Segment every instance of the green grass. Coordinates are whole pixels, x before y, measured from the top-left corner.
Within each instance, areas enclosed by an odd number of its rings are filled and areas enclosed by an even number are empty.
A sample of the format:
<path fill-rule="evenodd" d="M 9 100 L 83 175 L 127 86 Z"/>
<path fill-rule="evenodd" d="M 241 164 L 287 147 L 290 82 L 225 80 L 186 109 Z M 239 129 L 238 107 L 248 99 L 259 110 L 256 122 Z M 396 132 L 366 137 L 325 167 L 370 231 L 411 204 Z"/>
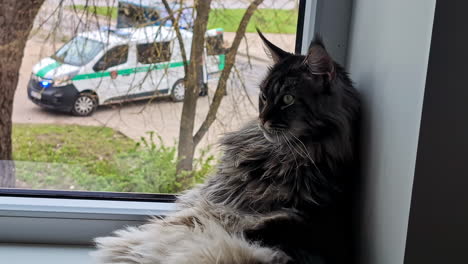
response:
<path fill-rule="evenodd" d="M 259 27 L 264 33 L 283 33 L 292 34 L 296 33 L 298 14 L 298 10 L 268 9 L 259 9 L 254 14 L 247 28 L 247 32 L 256 32 L 255 27 Z M 245 11 L 245 9 L 212 9 L 208 23 L 208 29 L 215 28 L 222 28 L 227 32 L 235 32 L 240 22 Z M 86 8 L 89 12 L 102 16 L 110 17 L 114 20 L 117 16 L 117 8 L 113 7 L 102 7 L 90 6 Z M 85 10 L 84 5 L 75 5 L 76 10 Z M 73 7 L 68 7 L 72 9 Z"/>
<path fill-rule="evenodd" d="M 246 32 L 256 32 L 255 27 L 259 27 L 264 33 L 285 33 L 292 34 L 296 33 L 298 14 L 297 10 L 267 9 L 260 9 L 255 12 L 248 25 Z M 208 24 L 208 28 L 222 28 L 227 32 L 235 32 L 240 22 L 245 11 L 245 9 L 213 9 L 210 14 Z"/>
<path fill-rule="evenodd" d="M 67 7 L 72 10 L 76 10 L 75 9 L 80 11 L 83 10 L 87 10 L 93 14 L 99 15 L 102 16 L 111 17 L 112 19 L 116 19 L 117 17 L 117 9 L 116 7 L 98 6 L 89 6 L 85 7 L 84 5 L 76 5 L 72 6 Z"/>
<path fill-rule="evenodd" d="M 165 146 L 161 139 L 150 133 L 149 139 L 141 139 L 138 143 L 109 128 L 71 125 L 15 124 L 13 130 L 13 154 L 16 166 L 16 174 L 20 187 L 36 189 L 54 189 L 100 191 L 135 192 L 166 193 L 173 193 L 190 186 L 181 186 L 175 170 L 176 166 L 176 146 Z M 195 161 L 195 170 L 192 184 L 202 181 L 212 168 L 213 156 L 203 155 Z"/>

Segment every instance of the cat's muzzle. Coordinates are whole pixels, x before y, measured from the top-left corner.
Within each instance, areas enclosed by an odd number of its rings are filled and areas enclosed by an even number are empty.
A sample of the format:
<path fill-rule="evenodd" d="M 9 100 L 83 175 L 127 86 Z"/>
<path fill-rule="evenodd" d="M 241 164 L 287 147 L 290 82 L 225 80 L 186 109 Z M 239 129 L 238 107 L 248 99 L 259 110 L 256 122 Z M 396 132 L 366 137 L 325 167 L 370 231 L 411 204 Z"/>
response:
<path fill-rule="evenodd" d="M 270 129 L 265 128 L 262 124 L 259 124 L 259 128 L 260 128 L 266 140 L 272 143 L 281 143 L 281 139 L 284 134 L 285 129 L 270 128 Z"/>

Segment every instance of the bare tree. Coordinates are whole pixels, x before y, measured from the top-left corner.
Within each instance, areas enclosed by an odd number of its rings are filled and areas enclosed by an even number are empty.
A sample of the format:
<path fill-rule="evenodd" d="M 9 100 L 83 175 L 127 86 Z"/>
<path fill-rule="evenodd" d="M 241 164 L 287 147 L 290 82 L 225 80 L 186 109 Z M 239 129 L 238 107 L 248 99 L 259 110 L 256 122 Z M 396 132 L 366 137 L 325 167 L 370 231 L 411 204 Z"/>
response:
<path fill-rule="evenodd" d="M 197 83 L 197 65 L 201 60 L 201 54 L 194 54 L 194 50 L 192 50 L 190 67 L 186 87 L 186 94 L 181 119 L 179 138 L 178 155 L 179 160 L 178 168 L 178 172 L 185 171 L 191 171 L 195 149 L 205 135 L 216 118 L 219 107 L 226 92 L 227 83 L 232 69 L 234 65 L 238 49 L 242 39 L 244 37 L 249 21 L 263 0 L 253 0 L 246 10 L 236 32 L 232 45 L 228 48 L 226 56 L 225 67 L 221 73 L 214 97 L 210 105 L 209 111 L 204 121 L 194 136 L 194 127 L 196 111 L 196 106 L 199 90 Z M 197 47 L 201 50 L 204 45 L 204 35 L 206 31 L 206 23 L 208 19 L 209 7 L 204 4 L 211 1 L 198 1 L 197 12 L 197 16 L 195 20 L 194 35 L 194 39 L 192 43 L 192 49 Z M 196 63 L 192 63 L 193 59 L 197 59 Z M 199 4 L 203 2 L 203 6 Z M 205 7 L 205 10 L 200 9 Z"/>
<path fill-rule="evenodd" d="M 14 165 L 12 159 L 12 142 L 11 138 L 12 128 L 12 118 L 13 100 L 19 77 L 19 71 L 24 53 L 24 48 L 30 32 L 32 28 L 34 19 L 44 0 L 2 0 L 0 3 L 0 91 L 3 93 L 0 97 L 0 187 L 15 187 Z"/>
<path fill-rule="evenodd" d="M 183 58 L 185 74 L 185 94 L 180 124 L 178 152 L 179 163 L 177 168 L 178 172 L 192 170 L 195 149 L 207 132 L 213 123 L 226 91 L 231 72 L 235 66 L 236 55 L 247 28 L 249 21 L 263 0 L 253 0 L 246 10 L 236 32 L 232 44 L 227 50 L 225 63 L 218 82 L 215 93 L 210 103 L 209 111 L 201 126 L 195 131 L 195 119 L 200 88 L 201 69 L 205 50 L 205 37 L 212 0 L 198 0 L 192 1 L 196 16 L 194 22 L 190 55 L 185 53 L 184 45 L 178 24 L 182 10 L 170 10 L 168 0 L 162 0 L 169 14 L 169 18 L 160 18 L 161 22 L 167 19 L 172 20 Z M 36 15 L 44 0 L 18 1 L 4 0 L 0 5 L 0 33 L 0 79 L 3 93 L 0 97 L 0 160 L 12 160 L 12 147 L 11 142 L 13 98 L 18 81 L 19 70 L 23 56 L 24 48 Z M 0 167 L 0 186 L 14 186 L 14 169 L 13 162 L 1 162 Z M 92 19 L 96 20 L 99 29 L 99 20 L 97 16 L 89 17 L 86 11 L 79 15 L 73 6 L 73 12 L 80 18 L 77 27 L 88 28 L 86 21 Z M 56 10 L 63 10 L 62 0 Z M 86 1 L 85 10 L 88 6 L 88 1 Z M 179 2 L 183 7 L 183 0 Z M 106 24 L 110 25 L 110 21 Z"/>

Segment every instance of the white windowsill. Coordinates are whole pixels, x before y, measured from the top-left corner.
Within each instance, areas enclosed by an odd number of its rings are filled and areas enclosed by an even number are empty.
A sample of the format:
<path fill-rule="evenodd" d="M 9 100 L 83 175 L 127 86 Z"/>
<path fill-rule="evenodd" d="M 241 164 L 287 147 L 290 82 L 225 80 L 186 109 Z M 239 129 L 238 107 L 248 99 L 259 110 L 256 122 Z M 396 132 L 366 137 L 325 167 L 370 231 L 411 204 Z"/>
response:
<path fill-rule="evenodd" d="M 28 243 L 82 245 L 90 245 L 94 237 L 106 235 L 115 230 L 130 225 L 139 225 L 152 216 L 164 215 L 171 211 L 175 210 L 175 203 L 122 201 L 94 200 L 12 197 L 0 197 L 0 239 L 0 243 Z"/>
<path fill-rule="evenodd" d="M 46 245 L 16 244 L 0 244 L 0 256 L 3 258 L 1 263 L 18 264 L 65 264 L 93 264 L 92 258 L 89 254 L 93 249 L 89 247 L 79 246 L 68 246 Z"/>

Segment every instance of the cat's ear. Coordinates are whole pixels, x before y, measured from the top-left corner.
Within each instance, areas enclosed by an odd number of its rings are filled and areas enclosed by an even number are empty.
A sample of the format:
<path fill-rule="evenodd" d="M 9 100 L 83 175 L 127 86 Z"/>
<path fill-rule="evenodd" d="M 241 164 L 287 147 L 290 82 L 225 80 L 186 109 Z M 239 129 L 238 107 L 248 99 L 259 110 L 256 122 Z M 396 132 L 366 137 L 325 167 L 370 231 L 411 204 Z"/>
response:
<path fill-rule="evenodd" d="M 277 63 L 283 59 L 284 58 L 290 55 L 291 54 L 287 52 L 278 47 L 265 38 L 265 37 L 258 28 L 256 29 L 266 48 L 265 50 L 268 55 L 272 58 L 275 63 Z"/>
<path fill-rule="evenodd" d="M 320 36 L 316 35 L 310 45 L 308 51 L 308 53 L 304 62 L 308 67 L 312 74 L 319 75 L 328 75 L 329 80 L 333 80 L 336 74 L 333 60 L 327 52 L 322 40 Z"/>

